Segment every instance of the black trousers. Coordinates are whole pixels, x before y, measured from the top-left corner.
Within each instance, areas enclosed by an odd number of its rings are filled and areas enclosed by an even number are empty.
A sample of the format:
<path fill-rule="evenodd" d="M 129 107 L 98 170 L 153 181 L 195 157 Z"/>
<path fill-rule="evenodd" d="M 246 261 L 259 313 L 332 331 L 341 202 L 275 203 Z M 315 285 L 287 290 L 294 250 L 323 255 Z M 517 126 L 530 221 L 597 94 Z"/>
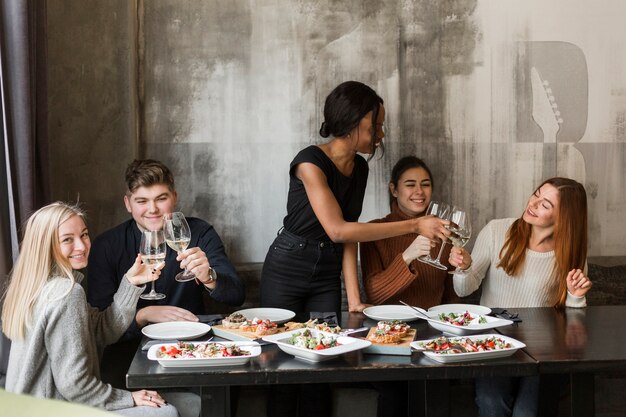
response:
<path fill-rule="evenodd" d="M 341 302 L 341 283 L 340 279 L 342 267 L 343 245 L 327 241 L 326 242 L 307 240 L 282 229 L 270 247 L 263 266 L 260 289 L 261 307 L 267 307 L 284 308 L 298 313 L 321 312 L 336 312 L 340 318 Z"/>
<path fill-rule="evenodd" d="M 262 307 L 284 308 L 298 313 L 303 320 L 309 319 L 305 313 L 316 312 L 334 312 L 341 318 L 341 283 L 340 279 L 342 266 L 343 246 L 329 241 L 325 242 L 308 240 L 282 229 L 270 247 L 263 266 L 260 290 L 261 302 Z M 266 414 L 270 417 L 317 417 L 331 414 L 332 405 L 331 391 L 329 384 L 304 384 L 302 385 L 285 385 L 271 386 L 268 393 Z"/>

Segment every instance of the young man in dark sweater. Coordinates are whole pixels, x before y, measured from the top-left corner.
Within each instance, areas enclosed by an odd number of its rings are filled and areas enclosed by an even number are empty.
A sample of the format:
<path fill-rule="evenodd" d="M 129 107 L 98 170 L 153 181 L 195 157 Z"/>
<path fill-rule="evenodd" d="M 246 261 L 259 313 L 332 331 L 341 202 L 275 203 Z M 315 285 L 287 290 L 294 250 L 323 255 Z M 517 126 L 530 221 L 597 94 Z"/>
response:
<path fill-rule="evenodd" d="M 198 321 L 197 314 L 205 314 L 203 294 L 207 293 L 217 302 L 235 306 L 241 305 L 245 297 L 244 286 L 227 256 L 220 238 L 214 228 L 199 218 L 187 217 L 191 232 L 191 241 L 188 248 L 179 255 L 174 251 L 168 249 L 161 277 L 156 283 L 156 291 L 167 295 L 163 300 L 139 300 L 134 321 L 119 342 L 105 349 L 103 362 L 108 364 L 103 369 L 103 379 L 107 378 L 111 384 L 124 386 L 124 375 L 141 338 L 141 328 L 150 323 L 177 321 Z M 132 218 L 98 236 L 93 242 L 89 257 L 87 298 L 92 306 L 103 309 L 109 306 L 124 274 L 131 266 L 138 253 L 142 230 L 158 230 L 163 227 L 163 215 L 176 211 L 177 194 L 175 190 L 173 175 L 165 165 L 156 160 L 135 160 L 127 168 L 125 176 L 127 187 L 124 203 Z M 197 280 L 178 282 L 173 278 L 185 267 L 196 276 Z M 112 364 L 117 364 L 109 377 L 104 371 Z"/>

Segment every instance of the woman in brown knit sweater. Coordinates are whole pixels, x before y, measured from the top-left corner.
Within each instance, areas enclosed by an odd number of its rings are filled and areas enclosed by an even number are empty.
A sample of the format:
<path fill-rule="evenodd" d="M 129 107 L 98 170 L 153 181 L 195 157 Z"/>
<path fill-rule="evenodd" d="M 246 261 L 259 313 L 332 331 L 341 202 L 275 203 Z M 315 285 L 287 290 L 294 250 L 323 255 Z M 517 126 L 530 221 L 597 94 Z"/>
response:
<path fill-rule="evenodd" d="M 399 300 L 427 309 L 435 305 L 458 302 L 458 297 L 454 291 L 451 274 L 416 260 L 420 256 L 425 255 L 432 251 L 435 257 L 438 253 L 441 243 L 437 243 L 417 234 L 404 235 L 360 244 L 360 250 L 363 279 L 368 302 L 374 304 L 398 304 Z M 407 156 L 400 159 L 393 168 L 391 180 L 389 184 L 391 212 L 384 218 L 371 221 L 373 223 L 382 223 L 400 221 L 423 216 L 431 200 L 433 185 L 431 171 L 422 160 L 413 156 Z M 447 259 L 452 245 L 446 245 L 441 258 L 445 265 L 449 266 Z"/>

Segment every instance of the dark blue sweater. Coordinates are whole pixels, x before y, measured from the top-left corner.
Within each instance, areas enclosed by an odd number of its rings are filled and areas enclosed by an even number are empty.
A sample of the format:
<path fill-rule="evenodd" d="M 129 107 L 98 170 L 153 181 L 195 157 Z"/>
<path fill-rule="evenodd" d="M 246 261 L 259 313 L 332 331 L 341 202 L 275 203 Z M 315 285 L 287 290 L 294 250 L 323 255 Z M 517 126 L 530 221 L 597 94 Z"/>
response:
<path fill-rule="evenodd" d="M 134 220 L 131 219 L 98 236 L 93 242 L 89 257 L 88 272 L 88 303 L 102 310 L 110 305 L 124 275 L 131 267 L 138 253 L 141 233 Z M 242 305 L 245 297 L 244 285 L 227 256 L 222 242 L 214 228 L 202 219 L 187 217 L 191 232 L 191 240 L 189 248 L 198 247 L 204 251 L 212 268 L 218 273 L 217 287 L 209 295 L 217 302 L 235 306 Z M 153 305 L 167 305 L 180 307 L 188 310 L 195 314 L 206 314 L 203 302 L 204 285 L 198 285 L 195 281 L 181 282 L 175 281 L 174 276 L 181 271 L 180 264 L 176 259 L 177 253 L 168 248 L 166 258 L 166 263 L 159 278 L 155 283 L 156 291 L 166 294 L 166 298 L 162 300 L 139 300 L 137 309 Z M 136 338 L 142 336 L 134 320 L 121 340 Z M 145 291 L 149 292 L 151 287 L 149 283 Z"/>

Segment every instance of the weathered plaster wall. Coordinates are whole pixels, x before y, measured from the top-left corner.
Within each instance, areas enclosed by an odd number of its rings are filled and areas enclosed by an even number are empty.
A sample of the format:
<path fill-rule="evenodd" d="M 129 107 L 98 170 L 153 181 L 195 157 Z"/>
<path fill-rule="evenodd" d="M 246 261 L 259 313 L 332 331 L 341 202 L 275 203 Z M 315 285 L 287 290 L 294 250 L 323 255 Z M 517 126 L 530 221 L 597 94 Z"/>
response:
<path fill-rule="evenodd" d="M 385 157 L 373 160 L 362 220 L 383 216 L 387 209 L 387 179 L 394 161 L 410 152 L 422 157 L 433 167 L 437 197 L 470 208 L 477 231 L 491 218 L 519 215 L 529 194 L 542 179 L 555 175 L 570 175 L 584 182 L 589 192 L 591 256 L 626 256 L 625 230 L 626 94 L 626 31 L 621 21 L 626 5 L 617 0 L 591 5 L 583 0 L 545 2 L 541 1 L 314 0 L 218 1 L 167 0 L 94 2 L 53 0 L 49 1 L 50 59 L 50 123 L 54 193 L 57 198 L 74 199 L 79 192 L 92 218 L 92 229 L 99 232 L 126 218 L 121 199 L 124 166 L 136 155 L 164 160 L 175 172 L 182 211 L 214 223 L 234 261 L 261 261 L 285 213 L 288 164 L 301 147 L 322 141 L 318 134 L 324 97 L 339 82 L 353 78 L 370 84 L 385 100 L 388 115 Z M 553 89 L 551 94 L 532 81 L 535 73 Z M 560 113 L 556 118 L 548 96 L 552 95 Z"/>

